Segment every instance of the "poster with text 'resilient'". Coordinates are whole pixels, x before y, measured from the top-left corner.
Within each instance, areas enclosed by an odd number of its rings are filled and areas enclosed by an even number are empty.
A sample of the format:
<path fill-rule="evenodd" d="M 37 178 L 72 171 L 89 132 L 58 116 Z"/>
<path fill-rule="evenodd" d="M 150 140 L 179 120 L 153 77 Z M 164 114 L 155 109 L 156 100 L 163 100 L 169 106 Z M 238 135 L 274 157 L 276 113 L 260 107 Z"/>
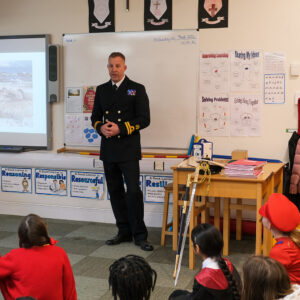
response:
<path fill-rule="evenodd" d="M 228 95 L 211 96 L 202 94 L 200 97 L 200 101 L 199 128 L 200 136 L 230 136 L 230 106 L 229 99 Z"/>
<path fill-rule="evenodd" d="M 52 195 L 61 196 L 67 196 L 67 171 L 65 170 L 59 170 L 39 169 L 35 169 L 35 193 L 38 194 Z"/>
<path fill-rule="evenodd" d="M 70 171 L 70 191 L 71 197 L 87 198 L 100 200 L 104 200 L 104 173 L 100 173 L 84 172 Z"/>
<path fill-rule="evenodd" d="M 163 203 L 164 201 L 165 190 L 164 188 L 165 186 L 173 181 L 173 177 L 171 176 L 156 176 L 146 175 L 145 178 L 145 202 L 150 202 Z"/>
<path fill-rule="evenodd" d="M 256 92 L 260 92 L 262 88 L 262 73 L 263 75 L 262 53 L 261 51 L 253 50 L 248 50 L 244 51 L 239 50 L 231 51 L 231 57 L 230 80 L 230 90 L 234 92 L 243 92 L 247 93 Z"/>
<path fill-rule="evenodd" d="M 202 94 L 207 92 L 212 93 L 228 93 L 229 87 L 229 52 L 210 52 L 206 53 L 202 52 L 204 53 L 200 53 L 200 93 Z"/>
<path fill-rule="evenodd" d="M 231 136 L 261 136 L 261 100 L 259 95 L 250 95 L 248 96 L 242 95 L 238 96 L 233 96 L 230 98 L 231 106 Z"/>
<path fill-rule="evenodd" d="M 30 168 L 18 168 L 2 167 L 1 170 L 1 191 L 4 192 L 29 193 L 32 193 L 32 169 Z"/>

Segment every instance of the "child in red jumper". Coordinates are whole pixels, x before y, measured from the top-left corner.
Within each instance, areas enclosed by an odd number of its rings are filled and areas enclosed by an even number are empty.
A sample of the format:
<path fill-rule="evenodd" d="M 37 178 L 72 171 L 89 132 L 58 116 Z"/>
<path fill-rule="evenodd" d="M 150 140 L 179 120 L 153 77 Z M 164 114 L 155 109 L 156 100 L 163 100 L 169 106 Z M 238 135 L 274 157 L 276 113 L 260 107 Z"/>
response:
<path fill-rule="evenodd" d="M 37 215 L 31 214 L 22 219 L 21 223 L 18 230 L 20 248 L 11 251 L 0 259 L 0 288 L 5 300 L 14 300 L 20 297 L 30 296 L 36 299 L 43 300 L 76 300 L 77 298 L 74 277 L 70 263 L 66 253 L 62 248 L 55 246 L 56 242 L 48 237 L 47 227 L 46 222 Z"/>
<path fill-rule="evenodd" d="M 203 300 L 201 299 L 210 300 L 239 300 L 241 291 L 241 278 L 231 262 L 220 255 L 223 247 L 223 242 L 221 234 L 217 228 L 210 224 L 198 224 L 192 231 L 192 238 L 195 253 L 201 257 L 203 261 L 202 264 L 202 270 L 196 275 L 192 292 L 181 290 L 176 290 L 170 295 L 169 300 Z"/>
<path fill-rule="evenodd" d="M 286 197 L 284 195 L 277 193 L 273 193 L 269 198 L 267 203 L 260 208 L 259 212 L 262 217 L 262 222 L 263 226 L 271 231 L 277 242 L 271 250 L 269 256 L 282 264 L 288 272 L 291 283 L 296 284 L 300 284 L 300 232 L 297 228 L 300 222 L 300 214 L 297 207 Z"/>

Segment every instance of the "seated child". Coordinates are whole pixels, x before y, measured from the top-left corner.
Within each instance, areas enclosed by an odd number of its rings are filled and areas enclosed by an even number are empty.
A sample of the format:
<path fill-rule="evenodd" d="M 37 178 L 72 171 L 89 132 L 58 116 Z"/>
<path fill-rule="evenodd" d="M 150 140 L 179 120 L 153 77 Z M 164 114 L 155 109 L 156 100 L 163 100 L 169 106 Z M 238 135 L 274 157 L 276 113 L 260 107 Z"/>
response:
<path fill-rule="evenodd" d="M 152 269 L 150 265 L 142 257 L 133 255 L 128 255 L 125 257 L 123 257 L 117 260 L 110 266 L 109 271 L 109 286 L 112 287 L 112 294 L 115 300 L 117 299 L 124 300 L 146 300 L 150 299 L 150 295 L 153 290 L 155 286 L 157 276 L 156 271 Z"/>
<path fill-rule="evenodd" d="M 243 279 L 244 285 L 242 299 L 245 300 L 271 300 L 278 299 L 293 300 L 300 299 L 300 286 L 296 284 L 291 286 L 288 274 L 282 264 L 275 260 L 269 257 L 259 256 L 251 256 L 245 263 L 243 267 Z"/>
<path fill-rule="evenodd" d="M 75 283 L 71 266 L 66 253 L 62 248 L 56 246 L 56 241 L 49 238 L 45 220 L 34 214 L 30 214 L 22 219 L 18 229 L 19 243 L 20 248 L 12 250 L 2 257 L 0 255 L 0 285 L 1 291 L 5 300 L 16 299 L 30 295 L 29 299 L 52 300 L 76 300 L 77 298 Z"/>
<path fill-rule="evenodd" d="M 236 300 L 240 299 L 241 287 L 241 280 L 239 275 L 232 263 L 228 259 L 222 258 L 221 253 L 223 246 L 223 240 L 221 234 L 217 228 L 210 224 L 198 224 L 192 231 L 192 239 L 195 253 L 203 260 L 202 265 L 202 270 L 196 275 L 192 292 L 177 290 L 170 295 L 169 300 L 189 299 L 222 300 Z"/>
<path fill-rule="evenodd" d="M 274 259 L 279 261 L 286 269 L 289 275 L 291 283 L 296 283 L 300 284 L 300 232 L 297 228 L 300 222 L 300 214 L 297 207 L 284 195 L 277 193 L 272 193 L 267 202 L 260 208 L 259 212 L 262 217 L 262 222 L 263 226 L 270 230 L 277 242 L 271 250 L 269 256 Z"/>

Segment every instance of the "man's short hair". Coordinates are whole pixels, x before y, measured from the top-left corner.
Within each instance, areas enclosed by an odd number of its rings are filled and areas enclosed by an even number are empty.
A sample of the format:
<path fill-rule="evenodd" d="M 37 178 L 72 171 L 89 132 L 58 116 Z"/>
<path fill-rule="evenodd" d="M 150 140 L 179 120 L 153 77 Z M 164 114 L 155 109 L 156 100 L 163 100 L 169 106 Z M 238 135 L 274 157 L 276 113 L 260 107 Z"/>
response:
<path fill-rule="evenodd" d="M 110 58 L 121 57 L 125 62 L 125 55 L 120 52 L 112 52 L 109 56 L 109 60 Z"/>

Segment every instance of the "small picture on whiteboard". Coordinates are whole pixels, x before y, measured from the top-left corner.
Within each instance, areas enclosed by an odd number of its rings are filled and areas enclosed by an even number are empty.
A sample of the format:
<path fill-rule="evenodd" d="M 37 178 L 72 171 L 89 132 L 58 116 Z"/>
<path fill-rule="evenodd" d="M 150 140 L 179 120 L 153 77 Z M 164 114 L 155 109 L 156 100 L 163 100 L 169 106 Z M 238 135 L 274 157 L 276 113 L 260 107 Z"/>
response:
<path fill-rule="evenodd" d="M 94 102 L 96 90 L 96 86 L 84 86 L 83 89 L 84 98 L 83 101 L 83 113 L 91 113 L 94 105 Z"/>
<path fill-rule="evenodd" d="M 72 88 L 67 88 L 66 91 L 66 113 L 81 113 L 82 111 L 83 96 L 82 95 L 82 88 L 76 87 Z"/>

